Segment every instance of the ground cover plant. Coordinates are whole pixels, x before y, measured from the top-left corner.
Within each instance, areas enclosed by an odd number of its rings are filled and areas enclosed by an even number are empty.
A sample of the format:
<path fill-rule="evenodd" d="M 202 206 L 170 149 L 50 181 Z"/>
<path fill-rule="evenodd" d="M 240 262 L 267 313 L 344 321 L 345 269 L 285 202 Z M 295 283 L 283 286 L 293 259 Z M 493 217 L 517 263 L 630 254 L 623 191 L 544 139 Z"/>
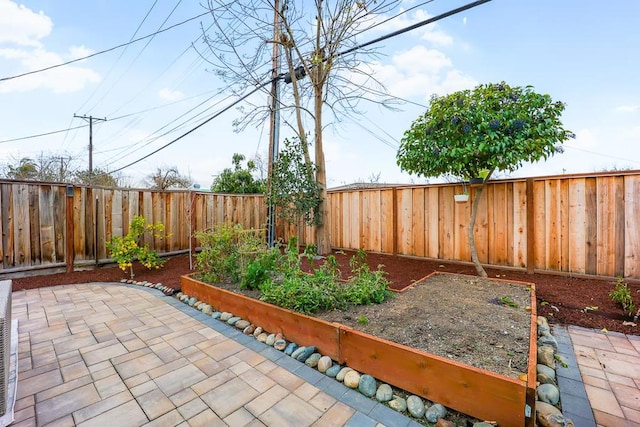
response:
<path fill-rule="evenodd" d="M 351 272 L 346 280 L 341 280 L 342 275 L 334 255 L 329 255 L 318 265 L 314 266 L 315 248 L 309 247 L 300 254 L 296 238 L 291 238 L 286 247 L 267 248 L 254 240 L 244 239 L 240 236 L 251 234 L 251 230 L 243 230 L 240 225 L 224 224 L 211 231 L 197 234 L 203 248 L 197 257 L 197 271 L 195 275 L 200 280 L 214 284 L 224 283 L 237 285 L 239 289 L 256 290 L 260 292 L 259 298 L 266 302 L 307 314 L 322 310 L 343 309 L 351 305 L 381 303 L 391 296 L 382 266 L 372 271 L 366 261 L 366 252 L 358 251 L 350 260 Z M 308 272 L 302 271 L 302 259 L 305 259 L 308 266 L 314 265 Z M 250 249 L 246 250 L 248 240 Z"/>

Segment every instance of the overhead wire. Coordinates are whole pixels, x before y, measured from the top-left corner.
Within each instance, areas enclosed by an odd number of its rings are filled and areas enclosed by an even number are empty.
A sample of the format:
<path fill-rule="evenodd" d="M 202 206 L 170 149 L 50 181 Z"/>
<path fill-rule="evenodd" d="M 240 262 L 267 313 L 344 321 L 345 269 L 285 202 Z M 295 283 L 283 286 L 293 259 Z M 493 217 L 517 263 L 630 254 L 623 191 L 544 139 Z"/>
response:
<path fill-rule="evenodd" d="M 339 52 L 333 57 L 339 57 L 353 52 L 357 50 L 402 34 L 453 15 L 459 13 L 488 2 L 492 0 L 477 0 L 475 1 L 424 20 L 364 43 L 359 44 L 344 51 Z M 276 80 L 280 80 L 284 78 L 284 72 L 278 76 L 260 84 L 255 88 L 219 112 L 185 133 L 143 157 L 113 171 L 113 173 L 120 171 L 138 163 L 155 154 L 185 137 L 228 110 L 253 94 L 262 89 L 268 84 Z M 329 59 L 324 58 L 323 62 Z"/>
<path fill-rule="evenodd" d="M 192 17 L 155 32 L 115 46 L 78 58 L 61 63 L 31 71 L 11 76 L 3 77 L 0 78 L 0 82 L 14 79 L 50 70 L 88 59 L 99 55 L 113 51 L 149 38 L 177 27 L 202 17 L 210 13 L 210 11 L 208 11 Z"/>
<path fill-rule="evenodd" d="M 129 45 L 127 45 L 120 53 L 108 71 L 104 79 L 100 82 L 81 106 L 76 110 L 80 112 L 102 86 L 104 83 L 110 76 L 113 71 L 120 60 L 124 55 L 128 49 Z M 144 24 L 158 2 L 158 0 L 155 0 L 143 18 L 130 38 L 129 41 L 130 43 L 135 37 L 142 26 Z"/>

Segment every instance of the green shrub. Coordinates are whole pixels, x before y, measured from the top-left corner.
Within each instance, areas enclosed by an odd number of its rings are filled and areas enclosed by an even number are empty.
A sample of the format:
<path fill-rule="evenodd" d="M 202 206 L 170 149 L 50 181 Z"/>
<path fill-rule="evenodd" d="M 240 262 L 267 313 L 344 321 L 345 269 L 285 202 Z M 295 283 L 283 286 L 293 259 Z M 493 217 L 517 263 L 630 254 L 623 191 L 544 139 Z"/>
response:
<path fill-rule="evenodd" d="M 615 287 L 609 294 L 613 301 L 617 303 L 622 306 L 623 311 L 630 316 L 632 315 L 635 308 L 631 292 L 627 285 L 624 281 L 622 277 L 618 277 L 616 282 Z"/>
<path fill-rule="evenodd" d="M 388 290 L 388 282 L 385 277 L 386 273 L 382 269 L 383 265 L 379 265 L 377 271 L 370 271 L 368 266 L 357 275 L 350 277 L 344 289 L 345 299 L 347 303 L 355 305 L 361 305 L 378 304 L 383 302 L 392 296 L 392 292 Z"/>
<path fill-rule="evenodd" d="M 240 287 L 242 289 L 260 289 L 264 283 L 271 279 L 271 273 L 275 270 L 282 255 L 280 253 L 280 248 L 274 247 L 257 255 L 253 260 L 248 263 L 241 280 Z"/>
<path fill-rule="evenodd" d="M 148 269 L 159 268 L 164 264 L 164 260 L 159 257 L 157 251 L 150 249 L 148 244 L 141 245 L 141 238 L 146 233 L 150 233 L 155 237 L 161 239 L 165 237 L 165 229 L 163 224 L 159 222 L 154 224 L 147 224 L 146 219 L 141 216 L 135 216 L 130 223 L 129 230 L 125 236 L 114 236 L 106 244 L 111 256 L 118 264 L 119 268 L 125 271 L 128 267 L 130 270 L 130 278 L 134 278 L 133 262 L 136 260 Z"/>
<path fill-rule="evenodd" d="M 238 282 L 240 277 L 240 265 L 239 260 L 240 256 L 237 243 L 239 233 L 242 229 L 241 224 L 234 225 L 230 223 L 225 223 L 218 226 L 212 231 L 196 233 L 196 238 L 200 241 L 202 249 L 197 256 L 196 267 L 201 280 L 212 283 L 224 281 Z"/>

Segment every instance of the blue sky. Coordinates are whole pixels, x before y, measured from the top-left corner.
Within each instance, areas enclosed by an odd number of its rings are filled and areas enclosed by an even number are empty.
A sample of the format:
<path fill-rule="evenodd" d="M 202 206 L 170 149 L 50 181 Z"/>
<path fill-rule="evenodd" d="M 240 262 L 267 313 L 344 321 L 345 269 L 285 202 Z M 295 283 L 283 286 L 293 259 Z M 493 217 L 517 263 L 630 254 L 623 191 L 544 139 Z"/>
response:
<path fill-rule="evenodd" d="M 505 81 L 512 85 L 533 85 L 536 89 L 568 104 L 562 122 L 578 136 L 566 145 L 565 152 L 546 162 L 525 166 L 512 175 L 529 176 L 597 171 L 614 168 L 640 169 L 640 29 L 636 21 L 640 13 L 640 1 L 624 0 L 609 4 L 594 1 L 516 0 L 494 0 L 486 4 L 377 45 L 381 55 L 369 66 L 392 94 L 425 106 L 432 93 L 442 94 L 488 82 Z M 113 170 L 139 159 L 192 127 L 231 101 L 222 95 L 212 97 L 223 85 L 190 44 L 202 49 L 200 25 L 208 26 L 211 20 L 206 16 L 155 37 L 144 50 L 145 41 L 62 68 L 0 83 L 0 141 L 65 129 L 85 124 L 73 114 L 107 117 L 108 121 L 94 125 L 94 167 Z M 0 77 L 6 77 L 78 57 L 129 41 L 153 4 L 154 0 L 122 1 L 0 0 Z M 325 132 L 327 170 L 330 187 L 361 180 L 380 174 L 380 182 L 425 182 L 400 171 L 394 157 L 403 133 L 426 108 L 408 103 L 395 113 L 370 104 L 360 119 L 343 123 Z M 176 166 L 204 187 L 210 186 L 214 176 L 230 164 L 234 151 L 249 157 L 266 154 L 269 133 L 265 127 L 250 127 L 241 133 L 234 133 L 231 122 L 239 116 L 235 108 L 168 148 L 121 172 L 134 187 L 158 167 Z M 0 162 L 39 154 L 73 156 L 80 166 L 87 164 L 88 127 L 39 138 L 0 143 Z M 159 0 L 138 32 L 137 37 L 155 32 L 167 18 L 166 27 L 204 12 L 199 3 Z M 459 5 L 465 2 L 436 0 L 362 36 L 362 42 Z M 212 107 L 196 119 L 159 138 L 153 139 L 208 107 Z M 418 3 L 410 0 L 400 6 L 406 9 Z M 165 129 L 161 128 L 184 114 L 182 118 Z"/>

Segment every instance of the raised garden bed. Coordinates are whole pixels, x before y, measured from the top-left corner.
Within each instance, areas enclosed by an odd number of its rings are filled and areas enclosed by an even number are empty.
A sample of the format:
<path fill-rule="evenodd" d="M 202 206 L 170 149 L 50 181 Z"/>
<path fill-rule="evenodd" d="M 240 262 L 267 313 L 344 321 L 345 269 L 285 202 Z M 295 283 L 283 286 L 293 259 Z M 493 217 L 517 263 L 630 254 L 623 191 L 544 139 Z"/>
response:
<path fill-rule="evenodd" d="M 535 413 L 536 339 L 535 321 L 530 322 L 528 366 L 526 378 L 515 379 L 363 333 L 338 323 L 332 323 L 285 309 L 196 280 L 188 276 L 181 276 L 182 292 L 214 306 L 219 310 L 228 311 L 272 332 L 282 332 L 288 340 L 303 345 L 315 345 L 320 353 L 361 372 L 369 374 L 380 380 L 458 411 L 480 419 L 494 421 L 501 426 L 513 426 L 532 425 Z M 535 320 L 535 291 L 532 284 L 525 283 L 531 290 L 531 317 Z"/>

